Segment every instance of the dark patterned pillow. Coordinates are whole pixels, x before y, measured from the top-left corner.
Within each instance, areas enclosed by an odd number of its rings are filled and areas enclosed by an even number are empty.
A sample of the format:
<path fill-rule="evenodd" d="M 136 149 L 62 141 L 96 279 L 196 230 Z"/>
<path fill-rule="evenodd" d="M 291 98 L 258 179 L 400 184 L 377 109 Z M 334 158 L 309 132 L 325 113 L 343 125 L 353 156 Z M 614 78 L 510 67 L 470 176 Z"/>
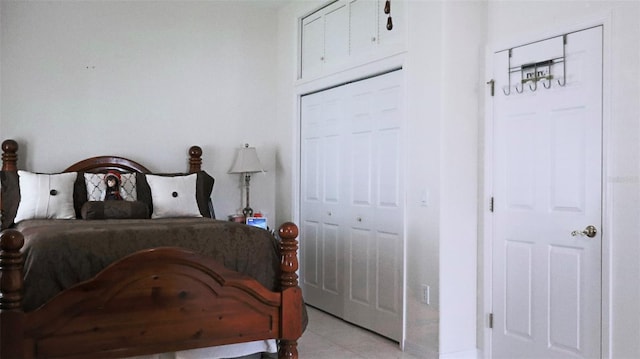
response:
<path fill-rule="evenodd" d="M 89 201 L 84 204 L 81 211 L 82 218 L 87 220 L 106 219 L 149 219 L 149 213 L 147 205 L 140 201 L 130 201 L 108 200 L 106 201 Z"/>
<path fill-rule="evenodd" d="M 86 184 L 87 200 L 90 201 L 99 201 L 104 200 L 104 195 L 106 191 L 105 174 L 103 173 L 84 173 L 84 180 Z M 136 173 L 121 173 L 120 194 L 123 199 L 127 201 L 137 201 Z"/>

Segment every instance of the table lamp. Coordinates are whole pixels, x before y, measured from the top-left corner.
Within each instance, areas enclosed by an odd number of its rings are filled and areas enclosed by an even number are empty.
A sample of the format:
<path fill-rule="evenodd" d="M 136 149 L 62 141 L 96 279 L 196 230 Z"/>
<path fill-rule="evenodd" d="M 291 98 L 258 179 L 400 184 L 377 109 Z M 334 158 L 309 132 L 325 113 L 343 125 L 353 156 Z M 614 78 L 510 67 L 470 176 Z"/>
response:
<path fill-rule="evenodd" d="M 250 205 L 250 179 L 252 173 L 261 172 L 265 172 L 263 169 L 258 157 L 255 147 L 250 147 L 246 144 L 238 150 L 236 158 L 231 168 L 228 173 L 233 174 L 242 174 L 244 178 L 246 193 L 246 207 L 242 210 L 244 217 L 250 217 L 253 215 L 253 211 Z"/>

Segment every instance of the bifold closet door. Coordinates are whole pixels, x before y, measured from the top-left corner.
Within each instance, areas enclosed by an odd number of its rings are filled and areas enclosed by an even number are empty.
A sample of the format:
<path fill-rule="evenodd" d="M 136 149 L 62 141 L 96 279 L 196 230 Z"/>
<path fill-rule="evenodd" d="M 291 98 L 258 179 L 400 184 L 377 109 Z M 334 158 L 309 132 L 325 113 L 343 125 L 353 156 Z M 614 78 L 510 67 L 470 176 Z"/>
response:
<path fill-rule="evenodd" d="M 301 225 L 302 285 L 307 302 L 356 324 L 398 341 L 402 338 L 403 255 L 404 251 L 404 197 L 403 94 L 402 70 L 389 73 L 306 96 L 302 98 L 301 179 Z"/>
<path fill-rule="evenodd" d="M 301 103 L 301 222 L 300 230 L 301 282 L 306 302 L 342 318 L 343 310 L 344 285 L 342 280 L 344 271 L 344 243 L 341 239 L 341 235 L 346 204 L 340 189 L 343 178 L 341 159 L 343 110 L 342 98 L 343 86 L 333 90 L 321 92 L 303 97 Z"/>

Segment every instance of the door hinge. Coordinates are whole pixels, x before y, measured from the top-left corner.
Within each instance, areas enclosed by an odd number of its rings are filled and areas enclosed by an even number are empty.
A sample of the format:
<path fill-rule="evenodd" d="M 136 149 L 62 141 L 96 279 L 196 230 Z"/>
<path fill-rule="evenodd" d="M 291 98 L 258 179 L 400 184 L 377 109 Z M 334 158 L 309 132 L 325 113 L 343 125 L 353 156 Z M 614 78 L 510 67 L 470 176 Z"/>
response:
<path fill-rule="evenodd" d="M 490 212 L 494 212 L 494 199 L 495 198 L 491 197 L 489 202 L 490 202 L 489 204 L 489 208 Z"/>
<path fill-rule="evenodd" d="M 494 95 L 495 81 L 496 80 L 490 79 L 486 84 L 490 85 L 490 94 L 493 98 Z"/>
<path fill-rule="evenodd" d="M 488 325 L 490 329 L 493 329 L 493 313 L 489 313 L 488 320 Z"/>

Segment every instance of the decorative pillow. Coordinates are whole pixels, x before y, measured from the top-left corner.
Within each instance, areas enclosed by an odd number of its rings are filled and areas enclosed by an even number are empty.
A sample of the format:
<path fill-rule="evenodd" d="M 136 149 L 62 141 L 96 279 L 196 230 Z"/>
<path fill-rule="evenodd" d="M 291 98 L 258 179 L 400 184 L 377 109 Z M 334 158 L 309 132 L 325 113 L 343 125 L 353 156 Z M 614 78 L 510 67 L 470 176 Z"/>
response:
<path fill-rule="evenodd" d="M 1 182 L 0 191 L 2 202 L 2 230 L 11 227 L 14 223 L 15 218 L 20 200 L 20 191 L 18 175 L 16 171 L 0 171 L 0 178 Z"/>
<path fill-rule="evenodd" d="M 87 200 L 87 190 L 84 177 L 82 173 L 78 173 L 77 178 L 74 184 L 74 195 L 73 193 L 74 201 L 74 206 L 76 214 L 76 218 L 81 218 L 81 210 L 82 206 Z"/>
<path fill-rule="evenodd" d="M 23 220 L 44 218 L 51 219 L 75 219 L 76 217 L 73 198 L 74 186 L 77 176 L 76 172 L 57 174 L 37 174 L 24 171 L 18 171 L 20 194 L 20 200 L 14 222 L 17 223 Z"/>
<path fill-rule="evenodd" d="M 84 179 L 86 184 L 87 198 L 88 201 L 103 201 L 106 190 L 106 184 L 104 180 L 106 175 L 102 173 L 84 173 Z M 137 201 L 136 173 L 121 173 L 120 194 L 123 199 L 127 201 Z"/>
<path fill-rule="evenodd" d="M 0 177 L 1 187 L 0 192 L 2 200 L 2 206 L 3 210 L 2 215 L 2 229 L 10 228 L 14 223 L 15 218 L 20 200 L 20 189 L 18 173 L 15 171 L 0 171 Z M 76 214 L 76 218 L 80 218 L 82 205 L 87 201 L 86 188 L 83 176 L 78 175 L 74 185 L 74 205 Z"/>
<path fill-rule="evenodd" d="M 149 214 L 147 205 L 140 201 L 130 201 L 109 200 L 105 201 L 87 201 L 82 207 L 82 218 L 87 220 L 104 219 L 145 219 L 149 218 Z"/>
<path fill-rule="evenodd" d="M 206 171 L 201 171 L 194 173 L 197 175 L 196 188 L 196 198 L 199 211 L 202 217 L 215 218 L 211 207 L 210 209 L 211 195 L 215 180 Z M 151 190 L 147 181 L 147 175 L 138 172 L 137 177 L 137 190 L 138 200 L 145 202 L 149 208 L 152 214 L 154 204 L 152 200 Z M 173 174 L 156 174 L 156 176 L 173 177 L 193 175 L 194 174 L 178 173 Z"/>
<path fill-rule="evenodd" d="M 197 173 L 192 175 L 171 177 L 152 175 L 147 175 L 146 178 L 150 188 L 153 206 L 151 218 L 184 217 L 202 217 L 197 204 L 196 195 L 196 191 Z"/>

